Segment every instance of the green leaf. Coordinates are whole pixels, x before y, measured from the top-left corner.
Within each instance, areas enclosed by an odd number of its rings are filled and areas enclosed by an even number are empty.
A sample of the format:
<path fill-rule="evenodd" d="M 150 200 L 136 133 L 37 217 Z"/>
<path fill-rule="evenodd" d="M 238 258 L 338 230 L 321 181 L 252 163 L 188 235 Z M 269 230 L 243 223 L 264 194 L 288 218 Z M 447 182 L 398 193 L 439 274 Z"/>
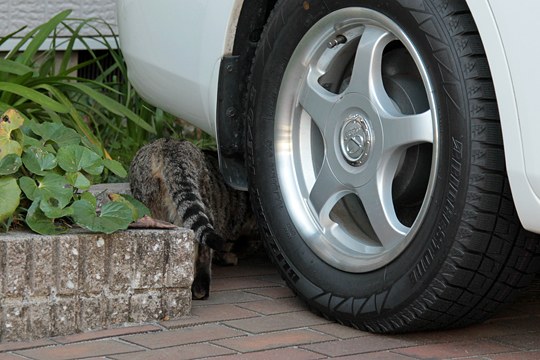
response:
<path fill-rule="evenodd" d="M 10 154 L 15 154 L 20 156 L 22 153 L 22 148 L 21 144 L 17 141 L 11 139 L 12 132 L 19 128 L 23 125 L 24 120 L 22 116 L 14 109 L 10 109 L 3 114 L 0 118 L 0 159 Z"/>
<path fill-rule="evenodd" d="M 3 221 L 10 217 L 15 211 L 19 205 L 21 191 L 17 183 L 16 179 L 9 177 L 2 177 L 0 180 L 0 221 Z"/>
<path fill-rule="evenodd" d="M 5 82 L 0 82 L 0 91 L 12 93 L 36 103 L 43 107 L 59 113 L 68 113 L 69 109 L 65 106 L 43 94 L 39 92 L 28 87 L 13 83 Z"/>
<path fill-rule="evenodd" d="M 17 75 L 24 75 L 28 73 L 34 72 L 33 68 L 30 67 L 12 60 L 2 59 L 0 59 L 0 73 L 7 73 Z"/>
<path fill-rule="evenodd" d="M 32 146 L 24 150 L 24 153 L 22 159 L 24 166 L 31 172 L 37 175 L 43 176 L 47 174 L 47 170 L 51 170 L 55 168 L 57 164 L 57 160 L 55 155 L 41 148 Z"/>
<path fill-rule="evenodd" d="M 125 194 L 119 195 L 121 194 L 110 194 L 109 196 L 112 201 L 123 203 L 127 205 L 132 210 L 133 218 L 132 216 L 133 222 L 141 218 L 146 215 L 150 216 L 151 214 L 150 210 L 141 202 L 129 195 Z"/>
<path fill-rule="evenodd" d="M 90 188 L 91 184 L 90 180 L 88 180 L 81 172 L 77 172 L 75 173 L 66 173 L 66 178 L 73 187 L 82 190 L 87 190 Z"/>
<path fill-rule="evenodd" d="M 92 204 L 95 208 L 97 205 L 97 200 L 95 196 L 91 193 L 89 191 L 85 191 L 81 193 L 79 197 L 80 200 L 85 200 Z"/>
<path fill-rule="evenodd" d="M 103 162 L 100 156 L 85 147 L 78 145 L 69 145 L 59 149 L 57 156 L 58 163 L 61 168 L 67 172 L 77 172 L 83 170 L 92 175 L 98 175 L 102 173 L 103 169 Z"/>
<path fill-rule="evenodd" d="M 0 175 L 10 175 L 16 173 L 19 169 L 22 164 L 22 162 L 21 157 L 16 154 L 9 154 L 4 157 L 0 159 Z"/>
<path fill-rule="evenodd" d="M 66 208 L 61 206 L 57 198 L 51 197 L 47 197 L 49 198 L 41 199 L 40 204 L 40 208 L 43 212 L 45 216 L 51 219 L 55 219 L 60 218 L 67 216 L 72 215 L 73 211 L 71 207 Z"/>
<path fill-rule="evenodd" d="M 103 162 L 106 168 L 113 172 L 116 176 L 123 178 L 127 177 L 127 172 L 124 168 L 121 163 L 115 160 L 111 159 L 104 159 Z"/>
<path fill-rule="evenodd" d="M 151 133 L 155 134 L 155 130 L 152 126 L 147 123 L 140 117 L 133 112 L 128 108 L 105 95 L 93 89 L 86 84 L 78 83 L 67 83 L 66 85 L 70 86 L 89 96 L 106 109 L 117 115 L 122 115 L 126 117 L 133 122 L 133 123 Z"/>
<path fill-rule="evenodd" d="M 37 186 L 35 181 L 29 177 L 25 176 L 19 179 L 19 185 L 22 190 L 27 198 L 32 201 L 34 201 L 35 197 L 35 191 L 37 190 Z"/>
<path fill-rule="evenodd" d="M 91 231 L 95 232 L 112 233 L 119 230 L 126 229 L 132 221 L 132 210 L 125 204 L 117 202 L 110 202 L 104 205 L 99 216 L 96 215 L 96 206 L 85 200 L 79 200 L 74 202 L 72 206 L 73 210 L 72 219 L 79 225 Z"/>
<path fill-rule="evenodd" d="M 47 217 L 40 208 L 40 200 L 34 201 L 28 210 L 25 220 L 30 229 L 37 233 L 44 235 L 52 235 L 59 234 L 63 233 L 67 231 L 67 227 L 57 224 L 54 220 Z"/>
<path fill-rule="evenodd" d="M 42 201 L 49 201 L 49 199 L 54 198 L 58 203 L 57 207 L 64 208 L 72 201 L 74 191 L 72 186 L 65 177 L 57 174 L 51 173 L 39 180 L 37 188 L 33 195 L 36 200 L 41 198 Z"/>
<path fill-rule="evenodd" d="M 41 137 L 43 142 L 52 141 L 56 143 L 59 147 L 70 145 L 78 145 L 81 141 L 81 136 L 74 130 L 69 128 L 64 125 L 59 123 L 45 122 L 40 124 L 34 121 L 29 121 L 28 124 L 33 133 Z"/>

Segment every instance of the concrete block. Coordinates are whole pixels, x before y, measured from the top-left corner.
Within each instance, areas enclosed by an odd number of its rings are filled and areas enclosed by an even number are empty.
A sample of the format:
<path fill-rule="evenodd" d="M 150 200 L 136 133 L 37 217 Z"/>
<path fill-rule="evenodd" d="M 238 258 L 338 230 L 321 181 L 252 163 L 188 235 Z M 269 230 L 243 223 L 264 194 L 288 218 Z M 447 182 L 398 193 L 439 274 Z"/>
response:
<path fill-rule="evenodd" d="M 159 291 L 145 291 L 142 293 L 138 293 L 133 295 L 130 300 L 129 318 L 130 322 L 142 322 L 155 321 L 163 319 L 165 313 L 162 308 L 161 303 L 161 295 Z"/>
<path fill-rule="evenodd" d="M 166 318 L 171 319 L 189 314 L 191 309 L 191 284 L 193 280 L 194 248 L 193 232 L 185 229 L 170 230 L 130 230 L 108 235 L 87 233 L 81 230 L 58 236 L 44 236 L 23 232 L 12 232 L 0 235 L 0 341 L 22 341 L 54 336 L 68 335 L 83 331 L 103 329 L 131 322 L 157 321 Z"/>

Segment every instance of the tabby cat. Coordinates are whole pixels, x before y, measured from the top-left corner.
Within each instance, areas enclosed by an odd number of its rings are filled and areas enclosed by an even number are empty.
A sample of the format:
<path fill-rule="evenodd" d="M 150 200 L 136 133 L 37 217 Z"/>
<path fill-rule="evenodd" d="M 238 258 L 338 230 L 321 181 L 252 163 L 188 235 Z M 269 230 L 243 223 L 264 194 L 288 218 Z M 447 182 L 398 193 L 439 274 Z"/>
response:
<path fill-rule="evenodd" d="M 256 245 L 255 220 L 250 208 L 247 193 L 235 190 L 226 185 L 219 171 L 217 153 L 209 151 L 202 151 L 190 142 L 172 139 L 160 139 L 141 148 L 137 153 L 130 166 L 130 185 L 133 196 L 148 206 L 154 217 L 193 230 L 198 244 L 195 265 L 195 276 L 192 288 L 193 299 L 205 299 L 209 297 L 212 257 L 216 263 L 236 265 L 237 255 L 232 252 L 235 241 L 245 244 L 246 238 L 252 248 Z"/>

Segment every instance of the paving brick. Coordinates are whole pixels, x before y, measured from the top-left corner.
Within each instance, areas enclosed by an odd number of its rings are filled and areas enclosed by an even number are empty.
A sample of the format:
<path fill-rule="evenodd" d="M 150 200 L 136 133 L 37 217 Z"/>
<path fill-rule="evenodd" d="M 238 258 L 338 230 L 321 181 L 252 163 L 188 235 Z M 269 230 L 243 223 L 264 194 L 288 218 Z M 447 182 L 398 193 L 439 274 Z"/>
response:
<path fill-rule="evenodd" d="M 235 290 L 235 291 L 210 292 L 210 297 L 206 300 L 193 301 L 193 306 L 202 305 L 230 304 L 237 304 L 245 302 L 262 300 L 265 299 L 261 296 L 242 291 Z"/>
<path fill-rule="evenodd" d="M 151 351 L 119 355 L 111 356 L 112 359 L 121 360 L 145 360 L 168 359 L 173 359 L 177 360 L 203 358 L 211 357 L 220 355 L 233 354 L 234 352 L 228 349 L 214 345 L 202 343 L 198 344 L 193 344 L 162 349 L 160 349 L 150 352 Z"/>
<path fill-rule="evenodd" d="M 260 276 L 272 274 L 272 275 L 277 273 L 276 268 L 271 264 L 267 258 L 254 258 L 250 259 L 242 259 L 238 262 L 242 269 L 241 275 L 246 277 L 253 276 Z M 239 273 L 236 266 L 223 266 L 215 265 L 213 268 L 213 278 L 233 277 L 237 277 Z"/>
<path fill-rule="evenodd" d="M 503 354 L 491 355 L 489 357 L 490 360 L 536 360 L 540 359 L 540 351 L 534 351 L 526 352 L 522 351 L 520 352 L 507 353 Z"/>
<path fill-rule="evenodd" d="M 477 341 L 465 342 L 459 342 L 436 344 L 432 344 L 393 350 L 393 352 L 408 356 L 414 357 L 418 359 L 449 358 L 467 357 L 516 351 L 515 347 L 505 346 L 492 341 L 482 340 L 475 340 Z"/>
<path fill-rule="evenodd" d="M 245 303 L 240 305 L 241 307 L 266 315 L 285 313 L 297 311 L 306 310 L 307 308 L 305 304 L 301 300 L 297 298 L 287 298 L 281 299 L 264 300 Z"/>
<path fill-rule="evenodd" d="M 118 341 L 110 340 L 105 340 L 101 341 L 72 344 L 61 346 L 52 347 L 18 351 L 15 353 L 17 354 L 38 360 L 53 360 L 76 359 L 86 357 L 95 357 L 140 351 L 142 349 L 134 345 L 126 344 Z"/>
<path fill-rule="evenodd" d="M 306 350 L 295 348 L 281 348 L 283 349 L 278 349 L 262 351 L 258 352 L 253 352 L 245 354 L 240 354 L 221 356 L 217 356 L 211 360 L 268 360 L 283 359 L 306 360 L 312 360 L 325 358 L 325 356 L 311 352 Z"/>
<path fill-rule="evenodd" d="M 304 346 L 303 348 L 329 356 L 333 357 L 374 352 L 399 348 L 408 347 L 416 345 L 416 342 L 407 341 L 389 336 L 384 336 L 371 335 L 344 340 L 340 340 L 317 344 Z"/>
<path fill-rule="evenodd" d="M 0 360 L 22 360 L 22 358 L 20 356 L 7 353 L 0 353 Z"/>
<path fill-rule="evenodd" d="M 81 333 L 73 335 L 57 337 L 52 339 L 57 343 L 66 344 L 101 339 L 111 337 L 116 337 L 129 335 L 133 334 L 146 333 L 157 332 L 163 330 L 159 327 L 154 325 L 143 325 L 141 326 L 134 326 L 117 328 L 98 331 L 89 332 Z M 1 350 L 1 344 L 0 346 L 0 352 Z"/>
<path fill-rule="evenodd" d="M 406 356 L 389 351 L 383 351 L 381 352 L 373 352 L 362 354 L 358 354 L 346 356 L 337 357 L 341 360 L 410 360 L 413 358 Z M 435 360 L 436 358 L 431 359 Z M 488 359 L 483 359 L 486 360 Z"/>
<path fill-rule="evenodd" d="M 521 334 L 494 338 L 494 340 L 498 341 L 504 344 L 507 344 L 514 347 L 524 350 L 540 350 L 540 333 L 536 332 L 531 333 Z"/>
<path fill-rule="evenodd" d="M 0 353 L 10 351 L 22 350 L 27 349 L 41 347 L 56 344 L 54 341 L 47 339 L 42 339 L 34 341 L 26 341 L 8 342 L 0 343 Z"/>
<path fill-rule="evenodd" d="M 316 326 L 312 326 L 311 329 L 318 331 L 337 337 L 341 339 L 346 339 L 355 338 L 363 336 L 369 336 L 371 333 L 361 331 L 353 328 L 335 323 L 331 323 L 329 324 L 325 324 Z"/>
<path fill-rule="evenodd" d="M 244 333 L 234 329 L 221 325 L 205 325 L 188 328 L 179 329 L 171 331 L 140 335 L 135 335 L 123 337 L 120 339 L 151 349 L 156 349 L 160 348 L 204 342 L 213 340 L 222 339 L 244 335 Z"/>
<path fill-rule="evenodd" d="M 308 311 L 298 311 L 289 313 L 266 316 L 261 319 L 255 318 L 229 321 L 225 322 L 226 325 L 252 333 L 261 333 L 281 330 L 285 330 L 305 327 L 329 323 L 329 321 Z"/>
<path fill-rule="evenodd" d="M 192 309 L 191 316 L 187 316 L 176 320 L 165 321 L 160 323 L 163 326 L 169 329 L 198 325 L 213 322 L 248 318 L 260 316 L 252 311 L 241 308 L 238 306 L 230 304 L 223 304 L 221 305 L 201 306 L 193 307 Z"/>
<path fill-rule="evenodd" d="M 274 299 L 288 298 L 295 297 L 295 295 L 292 291 L 292 290 L 287 287 L 283 286 L 278 286 L 280 287 L 272 287 L 257 289 L 253 289 L 248 292 L 267 297 Z"/>
<path fill-rule="evenodd" d="M 276 284 L 269 282 L 260 280 L 256 278 L 252 277 L 236 277 L 234 278 L 218 278 L 214 279 L 211 285 L 211 291 L 241 290 L 257 288 L 272 287 Z"/>
<path fill-rule="evenodd" d="M 331 336 L 305 329 L 293 330 L 276 332 L 245 337 L 241 337 L 217 341 L 213 342 L 217 344 L 243 353 L 294 346 L 306 344 L 311 344 L 336 339 Z"/>

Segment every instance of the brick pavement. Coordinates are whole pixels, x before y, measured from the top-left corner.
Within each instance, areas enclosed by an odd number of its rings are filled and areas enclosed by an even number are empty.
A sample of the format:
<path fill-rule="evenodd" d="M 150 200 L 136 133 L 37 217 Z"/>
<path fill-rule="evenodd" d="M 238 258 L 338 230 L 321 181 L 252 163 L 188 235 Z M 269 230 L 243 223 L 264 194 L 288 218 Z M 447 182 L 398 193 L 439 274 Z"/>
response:
<path fill-rule="evenodd" d="M 483 360 L 540 359 L 540 286 L 537 284 L 515 304 L 484 324 L 456 330 L 391 336 L 374 335 L 330 322 L 309 312 L 305 307 L 284 284 L 271 264 L 265 259 L 258 259 L 233 267 L 216 267 L 210 300 L 195 301 L 191 316 L 175 320 L 46 339 L 30 342 L 8 343 L 0 344 L 0 360 L 23 359 L 115 359 L 119 360 L 212 358 L 216 360 L 239 359 L 322 359 L 326 358 L 361 359 L 479 359 Z"/>

